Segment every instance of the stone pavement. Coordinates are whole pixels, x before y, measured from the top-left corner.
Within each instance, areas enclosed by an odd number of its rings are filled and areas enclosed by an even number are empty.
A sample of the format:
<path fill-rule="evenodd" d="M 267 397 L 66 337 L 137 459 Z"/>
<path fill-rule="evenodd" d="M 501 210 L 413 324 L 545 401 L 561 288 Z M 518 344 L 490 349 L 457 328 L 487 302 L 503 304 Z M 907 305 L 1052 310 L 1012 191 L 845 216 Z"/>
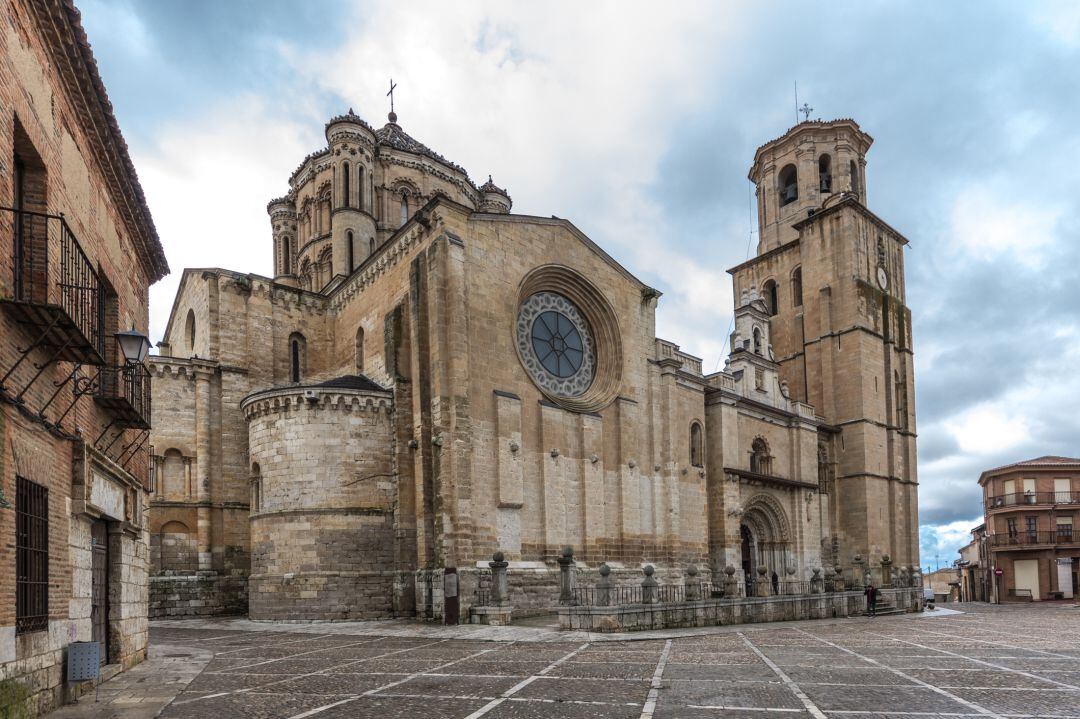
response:
<path fill-rule="evenodd" d="M 379 631 L 336 624 L 265 624 L 238 620 L 153 622 L 152 641 L 193 653 L 211 651 L 214 657 L 160 714 L 163 718 L 339 719 L 343 717 L 490 719 L 710 719 L 720 717 L 766 719 L 919 719 L 936 716 L 961 717 L 1080 719 L 1080 609 L 1058 605 L 973 606 L 961 605 L 962 612 L 712 628 L 705 632 L 670 632 L 668 638 L 636 634 L 627 636 L 566 634 L 542 627 L 509 627 L 497 635 L 478 635 L 463 627 L 446 629 L 405 623 L 384 623 Z M 62 716 L 110 716 L 106 714 L 71 713 Z"/>
<path fill-rule="evenodd" d="M 199 675 L 214 656 L 214 650 L 196 646 L 191 642 L 176 645 L 163 642 L 154 637 L 146 661 L 100 685 L 96 694 L 92 692 L 80 698 L 77 704 L 69 705 L 49 714 L 50 719 L 152 719 L 194 679 Z"/>

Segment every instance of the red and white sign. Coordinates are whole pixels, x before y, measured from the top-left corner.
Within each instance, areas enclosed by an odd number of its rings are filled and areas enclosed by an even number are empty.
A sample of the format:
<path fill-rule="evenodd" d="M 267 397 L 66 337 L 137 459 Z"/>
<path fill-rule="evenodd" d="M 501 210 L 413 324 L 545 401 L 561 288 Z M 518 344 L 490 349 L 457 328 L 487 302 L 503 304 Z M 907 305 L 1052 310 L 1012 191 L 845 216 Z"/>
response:
<path fill-rule="evenodd" d="M 1004 571 L 1000 568 L 995 568 L 994 571 L 995 576 L 1002 576 Z"/>

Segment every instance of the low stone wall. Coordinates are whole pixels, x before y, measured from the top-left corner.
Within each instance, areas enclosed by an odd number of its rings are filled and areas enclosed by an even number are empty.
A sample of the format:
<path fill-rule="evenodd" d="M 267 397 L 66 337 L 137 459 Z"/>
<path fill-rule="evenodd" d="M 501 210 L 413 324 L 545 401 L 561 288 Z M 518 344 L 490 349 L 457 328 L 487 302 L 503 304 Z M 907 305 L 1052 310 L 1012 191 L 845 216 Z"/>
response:
<path fill-rule="evenodd" d="M 149 580 L 149 618 L 175 618 L 243 614 L 247 612 L 248 598 L 248 578 L 243 575 L 220 575 L 216 572 L 199 572 L 190 574 L 153 576 Z"/>
<path fill-rule="evenodd" d="M 765 622 L 846 617 L 864 613 L 866 609 L 865 595 L 860 591 L 846 591 L 825 594 L 785 595 L 756 598 L 709 599 L 687 602 L 627 605 L 606 607 L 596 606 L 563 606 L 558 609 L 560 628 L 564 630 L 579 630 L 599 632 L 633 631 Z M 896 607 L 910 611 L 921 611 L 920 588 L 880 589 L 882 597 L 890 599 Z"/>
<path fill-rule="evenodd" d="M 553 613 L 558 605 L 560 574 L 559 565 L 536 562 L 511 562 L 507 572 L 508 597 L 514 619 Z M 415 572 L 416 616 L 421 619 L 441 621 L 443 616 L 443 569 L 419 570 Z M 468 622 L 469 609 L 476 605 L 480 594 L 491 590 L 491 571 L 485 567 L 458 567 L 461 623 Z M 621 566 L 613 563 L 610 578 L 612 586 L 635 586 L 640 584 L 642 573 L 640 566 Z M 579 564 L 573 569 L 575 586 L 587 586 L 596 579 L 596 568 Z M 669 583 L 681 582 L 684 574 L 680 568 L 657 566 L 656 578 Z"/>

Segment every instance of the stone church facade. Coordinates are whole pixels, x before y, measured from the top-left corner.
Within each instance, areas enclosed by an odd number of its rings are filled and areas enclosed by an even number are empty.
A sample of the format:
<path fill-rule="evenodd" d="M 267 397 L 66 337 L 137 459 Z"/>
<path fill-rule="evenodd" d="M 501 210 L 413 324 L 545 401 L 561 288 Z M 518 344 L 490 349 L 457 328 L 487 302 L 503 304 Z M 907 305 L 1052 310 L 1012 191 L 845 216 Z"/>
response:
<path fill-rule="evenodd" d="M 696 564 L 706 578 L 729 567 L 803 581 L 822 567 L 850 568 L 854 554 L 875 565 L 888 556 L 895 565 L 918 565 L 914 415 L 910 314 L 904 302 L 903 237 L 866 208 L 865 155 L 872 141 L 852 120 L 803 122 L 757 151 L 749 178 L 757 185 L 761 242 L 756 257 L 732 269 L 736 303 L 731 355 L 723 371 L 705 375 L 700 360 L 654 334 L 658 291 L 642 283 L 566 219 L 511 214 L 511 197 L 491 181 L 476 186 L 464 170 L 406 134 L 394 117 L 378 131 L 350 111 L 326 124 L 327 147 L 307 156 L 289 179 L 289 194 L 269 202 L 274 278 L 213 268 L 185 270 L 153 371 L 155 486 L 151 502 L 151 613 L 166 617 L 245 610 L 258 619 L 348 619 L 399 616 L 441 617 L 443 570 L 456 568 L 467 607 L 494 551 L 507 555 L 514 612 L 538 611 L 556 601 L 559 551 L 571 545 L 582 573 L 606 561 L 625 581 L 638 581 L 642 564 L 654 563 L 661 579 Z"/>

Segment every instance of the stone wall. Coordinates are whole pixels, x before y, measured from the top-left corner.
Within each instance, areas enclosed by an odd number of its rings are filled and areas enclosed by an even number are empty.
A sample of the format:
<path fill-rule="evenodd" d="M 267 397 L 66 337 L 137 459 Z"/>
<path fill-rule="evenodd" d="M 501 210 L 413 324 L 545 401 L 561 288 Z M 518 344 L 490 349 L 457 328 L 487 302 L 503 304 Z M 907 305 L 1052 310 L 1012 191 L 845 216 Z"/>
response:
<path fill-rule="evenodd" d="M 215 572 L 199 572 L 190 574 L 152 576 L 149 580 L 149 618 L 168 618 L 197 617 L 244 614 L 247 610 L 247 577 L 243 575 L 233 576 L 222 576 Z"/>
<path fill-rule="evenodd" d="M 309 386 L 269 390 L 249 397 L 242 406 L 248 419 L 252 463 L 259 467 L 256 493 L 258 500 L 250 517 L 252 570 L 249 582 L 249 610 L 251 618 L 295 620 L 361 619 L 393 616 L 395 591 L 395 556 L 392 410 L 389 392 Z"/>

